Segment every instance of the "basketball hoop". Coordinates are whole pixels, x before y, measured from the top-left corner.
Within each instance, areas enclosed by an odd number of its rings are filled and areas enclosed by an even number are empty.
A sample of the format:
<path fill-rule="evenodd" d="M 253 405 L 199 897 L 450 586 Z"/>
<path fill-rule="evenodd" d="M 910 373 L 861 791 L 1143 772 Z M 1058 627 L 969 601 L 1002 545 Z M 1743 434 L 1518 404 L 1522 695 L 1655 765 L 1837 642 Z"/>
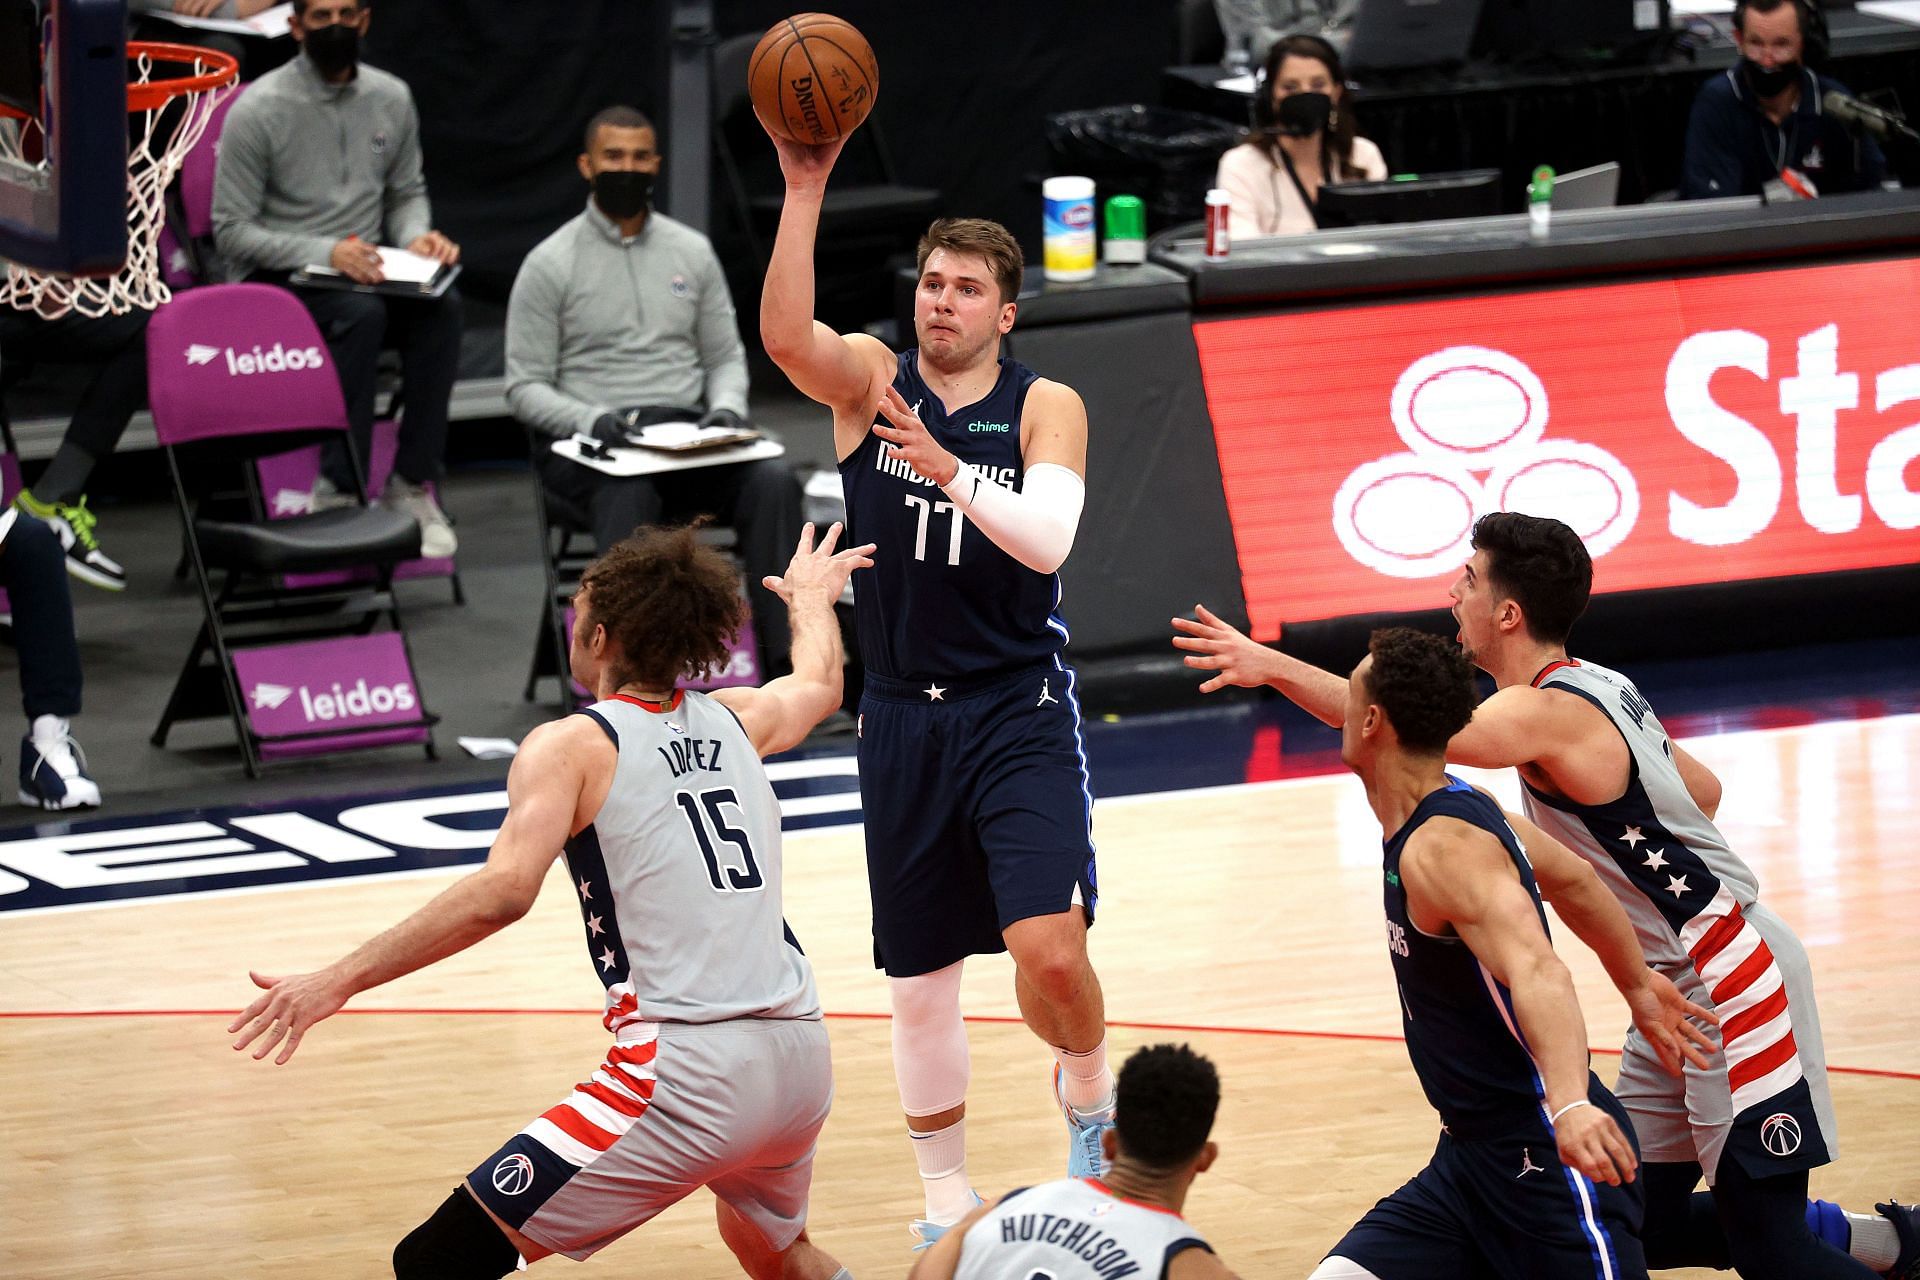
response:
<path fill-rule="evenodd" d="M 171 43 L 131 41 L 127 42 L 129 131 L 127 196 L 128 252 L 124 265 L 107 275 L 84 277 L 42 272 L 11 263 L 0 291 L 0 303 L 53 320 L 74 312 L 92 318 L 157 308 L 172 296 L 162 279 L 157 243 L 165 218 L 164 197 L 185 156 L 201 139 L 223 89 L 238 77 L 238 61 L 225 52 Z M 0 127 L 0 158 L 27 165 L 26 156 L 44 150 L 41 121 L 0 104 L 0 117 L 11 117 L 12 128 Z M 155 68 L 163 65 L 189 68 L 187 74 L 155 78 Z"/>

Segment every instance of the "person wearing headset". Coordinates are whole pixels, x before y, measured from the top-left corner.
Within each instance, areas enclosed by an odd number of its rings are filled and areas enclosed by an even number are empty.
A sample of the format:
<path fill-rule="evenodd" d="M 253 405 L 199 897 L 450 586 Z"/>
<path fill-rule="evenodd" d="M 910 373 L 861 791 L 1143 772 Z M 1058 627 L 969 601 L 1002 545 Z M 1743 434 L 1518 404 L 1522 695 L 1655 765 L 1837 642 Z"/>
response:
<path fill-rule="evenodd" d="M 1343 109 L 1345 90 L 1339 55 L 1328 42 L 1316 36 L 1295 34 L 1276 41 L 1267 55 L 1254 94 L 1251 111 L 1253 130 L 1247 141 L 1222 155 L 1214 185 L 1229 192 L 1229 233 L 1232 238 L 1304 234 L 1317 229 L 1316 206 L 1323 185 L 1387 178 L 1387 165 L 1377 145 L 1357 135 L 1352 115 Z"/>
<path fill-rule="evenodd" d="M 1824 108 L 1823 98 L 1831 91 L 1851 96 L 1842 84 L 1811 69 L 1825 59 L 1826 23 L 1816 0 L 1739 0 L 1732 15 L 1740 62 L 1704 83 L 1693 103 L 1686 135 L 1680 192 L 1683 200 L 1767 194 L 1770 201 L 1876 189 L 1886 174 L 1885 156 L 1871 139 L 1854 136 Z"/>

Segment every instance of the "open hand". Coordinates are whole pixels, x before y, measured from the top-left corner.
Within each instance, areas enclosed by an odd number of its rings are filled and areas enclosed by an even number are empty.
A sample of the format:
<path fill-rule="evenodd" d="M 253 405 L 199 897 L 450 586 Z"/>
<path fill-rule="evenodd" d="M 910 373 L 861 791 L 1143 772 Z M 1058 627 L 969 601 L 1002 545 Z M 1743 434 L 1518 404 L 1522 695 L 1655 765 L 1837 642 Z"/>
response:
<path fill-rule="evenodd" d="M 291 1058 L 307 1029 L 338 1011 L 344 1004 L 349 993 L 341 989 L 326 970 L 282 978 L 266 976 L 250 971 L 250 979 L 265 992 L 231 1022 L 227 1032 L 238 1035 L 232 1047 L 240 1052 L 264 1035 L 266 1037 L 252 1055 L 255 1060 L 263 1059 L 285 1040 L 274 1065 L 283 1065 Z"/>
<path fill-rule="evenodd" d="M 845 145 L 845 136 L 830 143 L 811 144 L 792 141 L 775 135 L 769 130 L 769 136 L 774 144 L 785 181 L 791 187 L 824 187 L 835 162 Z M 762 128 L 767 127 L 762 119 Z"/>
<path fill-rule="evenodd" d="M 843 529 L 839 522 L 832 524 L 816 548 L 813 543 L 815 527 L 810 521 L 803 528 L 796 550 L 784 576 L 763 578 L 762 584 L 790 606 L 796 595 L 818 590 L 831 602 L 839 598 L 851 573 L 856 569 L 871 567 L 876 544 L 870 543 L 835 553 L 834 547 Z"/>
<path fill-rule="evenodd" d="M 887 457 L 905 461 L 921 477 L 937 485 L 947 484 L 953 480 L 958 468 L 958 458 L 939 445 L 896 387 L 889 385 L 877 407 L 879 413 L 887 422 L 873 425 L 873 432 L 889 444 Z"/>
<path fill-rule="evenodd" d="M 1721 1021 L 1716 1014 L 1686 999 L 1672 982 L 1663 975 L 1650 970 L 1648 984 L 1627 998 L 1635 1026 L 1653 1048 L 1667 1072 L 1676 1077 L 1683 1075 L 1682 1059 L 1698 1068 L 1706 1069 L 1718 1047 L 1712 1038 L 1689 1019 L 1696 1019 L 1717 1027 Z"/>
<path fill-rule="evenodd" d="M 1185 666 L 1219 673 L 1198 686 L 1201 693 L 1210 693 L 1229 686 L 1258 687 L 1272 682 L 1274 651 L 1252 639 L 1215 615 L 1203 605 L 1195 605 L 1195 619 L 1175 617 L 1170 622 L 1178 634 L 1171 639 L 1174 647 L 1187 651 Z"/>

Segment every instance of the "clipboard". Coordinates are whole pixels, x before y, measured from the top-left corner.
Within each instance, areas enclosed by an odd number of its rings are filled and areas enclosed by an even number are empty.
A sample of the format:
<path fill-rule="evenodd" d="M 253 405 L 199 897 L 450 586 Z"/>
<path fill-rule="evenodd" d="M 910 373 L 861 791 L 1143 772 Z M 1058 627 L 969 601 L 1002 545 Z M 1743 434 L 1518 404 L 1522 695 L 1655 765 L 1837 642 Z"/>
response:
<path fill-rule="evenodd" d="M 456 263 L 442 268 L 432 279 L 424 283 L 397 281 L 384 281 L 378 284 L 365 284 L 334 272 L 316 272 L 304 267 L 295 271 L 288 277 L 289 285 L 376 294 L 393 297 L 434 299 L 442 297 L 462 272 L 464 264 Z"/>
<path fill-rule="evenodd" d="M 686 454 L 714 448 L 749 443 L 761 438 L 760 433 L 748 427 L 733 429 L 702 427 L 691 421 L 653 423 L 626 431 L 628 446 L 669 454 Z"/>
<path fill-rule="evenodd" d="M 619 446 L 604 447 L 591 438 L 578 435 L 552 442 L 551 449 L 555 455 L 604 474 L 615 476 L 648 475 L 783 457 L 785 448 L 776 441 L 762 437 L 743 443 L 678 452 Z"/>

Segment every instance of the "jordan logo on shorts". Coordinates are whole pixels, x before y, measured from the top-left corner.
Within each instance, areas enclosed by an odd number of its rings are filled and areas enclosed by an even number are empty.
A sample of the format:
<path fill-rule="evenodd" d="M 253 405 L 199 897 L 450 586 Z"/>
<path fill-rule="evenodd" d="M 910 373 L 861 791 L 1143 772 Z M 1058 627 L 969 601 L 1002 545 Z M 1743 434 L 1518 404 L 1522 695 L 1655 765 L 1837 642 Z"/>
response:
<path fill-rule="evenodd" d="M 1051 695 L 1049 689 L 1049 679 L 1043 679 L 1042 689 L 1036 707 L 1053 703 L 1057 704 L 1059 700 Z"/>
<path fill-rule="evenodd" d="M 1516 1179 L 1524 1177 L 1529 1173 L 1544 1173 L 1545 1169 L 1532 1163 L 1530 1155 L 1530 1148 L 1523 1147 L 1523 1167 L 1517 1175 Z"/>

